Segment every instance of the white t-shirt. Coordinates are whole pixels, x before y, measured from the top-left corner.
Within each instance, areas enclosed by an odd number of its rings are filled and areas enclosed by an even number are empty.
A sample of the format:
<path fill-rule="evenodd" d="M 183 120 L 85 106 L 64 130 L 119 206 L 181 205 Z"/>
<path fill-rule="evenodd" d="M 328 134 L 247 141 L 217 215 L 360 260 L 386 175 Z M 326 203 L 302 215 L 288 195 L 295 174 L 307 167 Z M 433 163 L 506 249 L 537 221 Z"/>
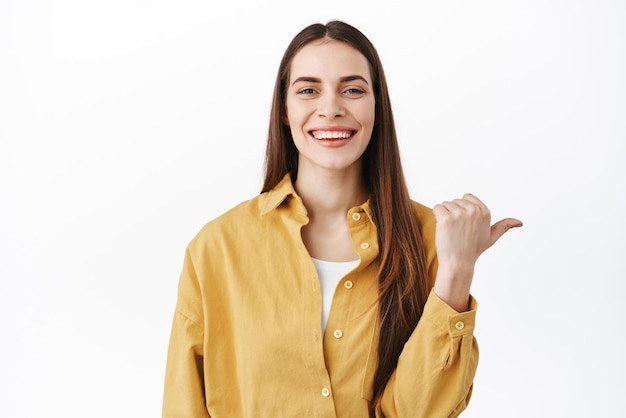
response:
<path fill-rule="evenodd" d="M 335 289 L 340 280 L 349 272 L 357 266 L 360 260 L 357 260 L 345 262 L 332 262 L 312 258 L 318 273 L 322 295 L 322 335 L 324 335 L 325 330 L 330 310 Z"/>

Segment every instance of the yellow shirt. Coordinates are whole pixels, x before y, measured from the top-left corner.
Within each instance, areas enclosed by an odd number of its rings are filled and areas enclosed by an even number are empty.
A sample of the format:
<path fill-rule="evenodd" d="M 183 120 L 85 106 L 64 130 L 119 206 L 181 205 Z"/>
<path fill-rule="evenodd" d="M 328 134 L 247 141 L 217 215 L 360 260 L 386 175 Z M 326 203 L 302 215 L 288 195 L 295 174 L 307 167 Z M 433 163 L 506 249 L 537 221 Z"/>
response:
<path fill-rule="evenodd" d="M 340 281 L 335 291 L 324 337 L 321 333 L 322 297 L 316 268 L 301 238 L 300 229 L 308 221 L 306 209 L 287 175 L 275 188 L 239 205 L 206 225 L 190 243 L 187 249 L 180 281 L 166 368 L 163 417 L 201 417 L 224 418 L 249 417 L 341 417 L 367 418 L 377 360 L 377 336 L 376 281 L 378 245 L 376 230 L 368 203 L 352 208 L 347 215 L 351 237 L 361 263 Z M 404 348 L 377 410 L 378 417 L 456 417 L 467 407 L 478 360 L 478 349 L 473 335 L 476 303 L 472 297 L 469 312 L 458 313 L 431 292 L 421 319 Z M 430 277 L 434 281 L 437 265 L 434 243 L 435 220 L 430 209 L 415 203 L 422 225 Z"/>

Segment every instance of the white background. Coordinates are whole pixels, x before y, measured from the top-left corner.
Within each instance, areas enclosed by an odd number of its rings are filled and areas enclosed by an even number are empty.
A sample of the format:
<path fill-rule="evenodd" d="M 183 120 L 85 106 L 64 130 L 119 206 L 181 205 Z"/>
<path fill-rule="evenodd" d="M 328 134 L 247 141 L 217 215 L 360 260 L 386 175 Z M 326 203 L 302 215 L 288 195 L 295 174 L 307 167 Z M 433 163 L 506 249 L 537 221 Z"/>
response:
<path fill-rule="evenodd" d="M 482 349 L 474 396 L 465 417 L 624 417 L 621 398 L 626 391 L 625 256 L 626 29 L 626 5 L 618 1 L 437 1 L 398 5 L 391 2 L 344 1 L 280 2 L 0 0 L 0 417 L 160 417 L 165 358 L 184 247 L 206 221 L 259 192 L 271 94 L 279 59 L 292 36 L 307 24 L 340 18 L 360 28 L 375 44 L 385 65 L 401 143 L 402 157 L 413 198 L 429 205 L 472 191 L 490 206 L 494 218 L 518 216 L 526 225 L 507 234 L 479 260 L 473 291 L 480 304 L 476 334 Z"/>

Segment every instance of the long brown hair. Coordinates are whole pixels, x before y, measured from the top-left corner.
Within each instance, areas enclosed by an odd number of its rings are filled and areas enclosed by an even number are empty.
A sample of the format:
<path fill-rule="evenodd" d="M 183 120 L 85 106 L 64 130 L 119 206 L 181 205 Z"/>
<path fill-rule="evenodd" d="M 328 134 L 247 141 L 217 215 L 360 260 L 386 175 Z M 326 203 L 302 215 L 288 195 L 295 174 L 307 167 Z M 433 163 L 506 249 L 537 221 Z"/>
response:
<path fill-rule="evenodd" d="M 281 61 L 275 84 L 265 161 L 265 177 L 262 191 L 269 191 L 288 173 L 296 180 L 298 165 L 298 154 L 288 126 L 284 122 L 286 97 L 291 62 L 296 53 L 308 43 L 325 38 L 346 42 L 364 55 L 369 62 L 375 97 L 375 125 L 370 142 L 362 157 L 363 178 L 371 193 L 370 202 L 374 220 L 377 227 L 380 251 L 378 276 L 379 304 L 378 316 L 379 320 L 378 365 L 373 386 L 373 401 L 370 406 L 372 412 L 380 397 L 389 379 L 397 366 L 398 358 L 405 344 L 419 321 L 430 289 L 420 225 L 408 192 L 402 169 L 393 116 L 386 80 L 378 54 L 371 42 L 357 29 L 341 21 L 331 21 L 325 25 L 321 24 L 310 25 L 297 34 L 287 48 Z"/>

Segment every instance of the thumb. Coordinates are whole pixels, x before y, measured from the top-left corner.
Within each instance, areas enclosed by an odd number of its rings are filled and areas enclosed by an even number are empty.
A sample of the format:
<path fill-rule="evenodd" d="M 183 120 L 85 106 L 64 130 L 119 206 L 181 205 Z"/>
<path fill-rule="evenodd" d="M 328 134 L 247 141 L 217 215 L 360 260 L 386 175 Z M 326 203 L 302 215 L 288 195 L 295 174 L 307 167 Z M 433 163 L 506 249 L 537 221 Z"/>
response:
<path fill-rule="evenodd" d="M 523 225 L 522 221 L 514 218 L 506 218 L 497 222 L 491 226 L 490 242 L 488 247 L 490 247 L 506 232 L 510 229 L 520 227 Z"/>

